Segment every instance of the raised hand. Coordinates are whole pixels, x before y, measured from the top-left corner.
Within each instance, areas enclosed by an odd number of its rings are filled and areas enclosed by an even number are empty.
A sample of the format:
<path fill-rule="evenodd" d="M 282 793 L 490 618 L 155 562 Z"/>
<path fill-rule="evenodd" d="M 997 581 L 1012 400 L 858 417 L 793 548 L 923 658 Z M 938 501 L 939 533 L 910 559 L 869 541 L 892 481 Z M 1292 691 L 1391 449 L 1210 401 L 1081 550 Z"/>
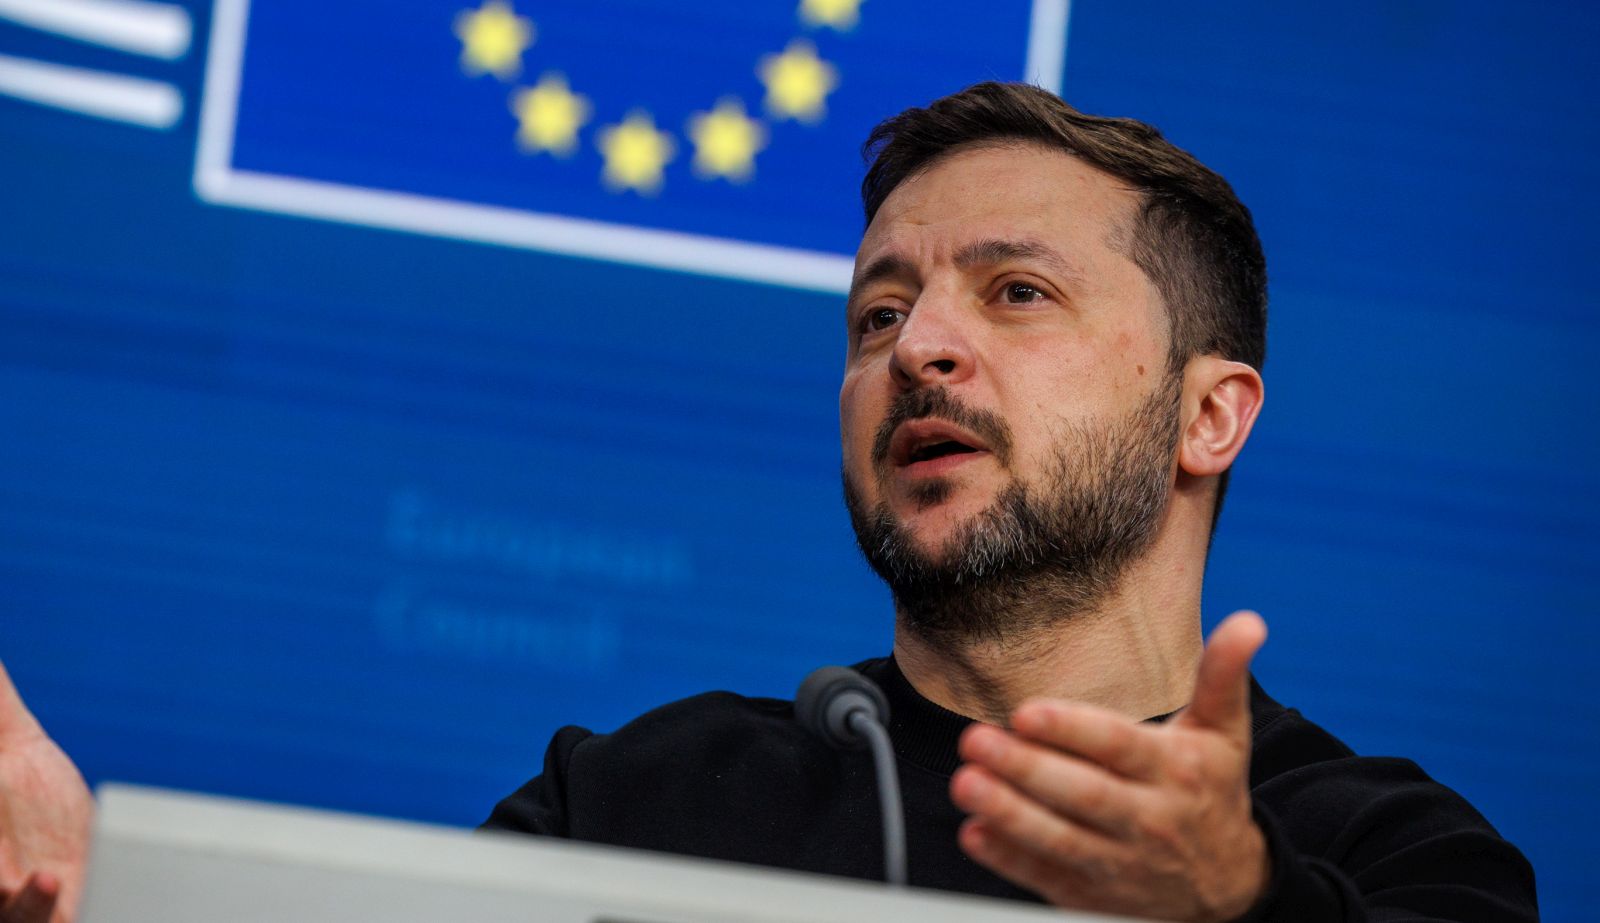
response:
<path fill-rule="evenodd" d="M 1022 705 L 1012 714 L 1012 730 L 977 724 L 964 734 L 959 751 L 966 761 L 951 781 L 952 800 L 971 815 L 959 831 L 960 845 L 974 860 L 1059 906 L 1180 921 L 1230 921 L 1250 909 L 1270 881 L 1270 861 L 1263 835 L 1253 818 L 1248 776 L 1251 743 L 1249 663 L 1267 635 L 1264 622 L 1252 612 L 1232 614 L 1214 631 L 1204 653 L 1191 705 L 1163 725 L 1144 725 L 1098 707 L 1053 700 L 1033 700 Z"/>
<path fill-rule="evenodd" d="M 67 923 L 75 919 L 85 874 L 93 809 L 92 797 L 76 767 L 48 736 L 23 703 L 4 668 L 0 664 L 0 923 Z"/>

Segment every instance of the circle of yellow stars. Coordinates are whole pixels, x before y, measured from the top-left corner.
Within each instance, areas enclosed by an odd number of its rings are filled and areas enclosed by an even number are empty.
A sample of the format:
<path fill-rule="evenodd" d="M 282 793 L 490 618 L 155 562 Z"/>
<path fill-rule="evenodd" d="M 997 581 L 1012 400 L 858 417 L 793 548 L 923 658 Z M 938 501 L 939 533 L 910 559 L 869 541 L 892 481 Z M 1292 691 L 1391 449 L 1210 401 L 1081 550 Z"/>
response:
<path fill-rule="evenodd" d="M 723 96 L 708 110 L 691 113 L 683 129 L 694 149 L 691 169 L 697 178 L 742 183 L 754 176 L 756 156 L 769 145 L 769 125 L 748 113 L 744 102 L 735 96 Z M 517 122 L 516 145 L 523 153 L 568 158 L 580 148 L 579 135 L 595 114 L 590 99 L 572 89 L 561 71 L 544 71 L 533 86 L 513 89 L 508 105 Z M 665 167 L 677 157 L 679 145 L 672 133 L 658 127 L 648 110 L 634 107 L 620 122 L 600 127 L 592 136 L 604 163 L 600 179 L 607 190 L 653 196 L 663 188 Z M 765 89 L 764 109 L 769 119 L 815 125 L 825 120 L 827 98 L 840 84 L 838 69 L 819 56 L 817 46 L 805 38 L 795 38 L 780 52 L 762 56 L 755 70 Z M 522 74 L 522 58 L 538 34 L 534 22 L 516 12 L 509 0 L 484 0 L 481 6 L 456 14 L 453 31 L 461 43 L 460 69 L 469 77 L 489 75 L 509 84 Z M 861 0 L 800 0 L 796 16 L 805 27 L 849 31 L 858 24 Z"/>

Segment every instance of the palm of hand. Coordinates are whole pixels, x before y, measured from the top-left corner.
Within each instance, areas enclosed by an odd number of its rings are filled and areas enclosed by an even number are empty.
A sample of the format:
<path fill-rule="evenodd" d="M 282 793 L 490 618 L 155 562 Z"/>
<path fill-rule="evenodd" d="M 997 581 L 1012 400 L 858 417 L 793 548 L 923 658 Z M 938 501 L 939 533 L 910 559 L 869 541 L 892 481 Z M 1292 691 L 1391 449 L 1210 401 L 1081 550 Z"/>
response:
<path fill-rule="evenodd" d="M 1161 918 L 1203 921 L 1235 919 L 1257 903 L 1272 878 L 1266 837 L 1254 819 L 1248 779 L 1251 733 L 1249 662 L 1265 638 L 1265 624 L 1254 613 L 1238 613 L 1220 624 L 1203 654 L 1191 704 L 1165 724 L 1152 727 L 1105 709 L 1060 700 L 1034 700 L 1015 709 L 1009 729 L 975 724 L 962 736 L 961 755 L 968 761 L 952 778 L 951 799 L 971 815 L 960 830 L 960 845 L 975 861 L 1060 906 Z"/>
<path fill-rule="evenodd" d="M 58 883 L 54 910 L 46 917 L 53 923 L 67 923 L 75 918 L 86 866 L 94 802 L 79 772 L 59 746 L 47 736 L 16 695 L 0 667 L 0 923 L 41 923 L 47 918 L 31 912 L 39 903 L 20 895 L 31 876 L 44 872 Z"/>

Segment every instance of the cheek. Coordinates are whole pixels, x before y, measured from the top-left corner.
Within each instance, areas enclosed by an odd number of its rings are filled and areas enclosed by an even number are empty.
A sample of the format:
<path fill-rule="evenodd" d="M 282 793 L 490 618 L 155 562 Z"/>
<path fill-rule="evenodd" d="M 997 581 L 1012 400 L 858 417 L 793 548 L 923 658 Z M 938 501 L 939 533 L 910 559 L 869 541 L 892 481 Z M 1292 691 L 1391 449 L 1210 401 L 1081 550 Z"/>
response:
<path fill-rule="evenodd" d="M 858 391 L 854 376 L 847 376 L 840 392 L 839 403 L 839 413 L 841 444 L 844 450 L 844 455 L 848 459 L 855 434 L 856 422 L 859 418 L 858 401 Z"/>
<path fill-rule="evenodd" d="M 842 457 L 847 464 L 865 464 L 876 430 L 877 421 L 882 417 L 869 390 L 860 386 L 859 376 L 847 376 L 840 393 L 840 429 Z"/>
<path fill-rule="evenodd" d="M 1103 414 L 1120 406 L 1132 395 L 1141 395 L 1148 389 L 1152 372 L 1164 368 L 1164 354 L 1147 331 L 1132 324 L 1121 324 L 1101 331 L 1092 331 L 1072 339 L 1016 350 L 1011 366 L 1019 371 L 1013 378 L 1016 389 L 1024 394 L 1023 404 L 1044 412 Z"/>

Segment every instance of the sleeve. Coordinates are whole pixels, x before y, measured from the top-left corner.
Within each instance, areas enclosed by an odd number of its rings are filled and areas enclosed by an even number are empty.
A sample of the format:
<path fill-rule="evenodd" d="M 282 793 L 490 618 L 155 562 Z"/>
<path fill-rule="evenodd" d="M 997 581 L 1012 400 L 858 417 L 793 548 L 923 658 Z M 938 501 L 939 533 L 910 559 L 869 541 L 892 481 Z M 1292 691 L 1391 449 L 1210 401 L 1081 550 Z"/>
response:
<path fill-rule="evenodd" d="M 479 829 L 504 831 L 567 838 L 570 834 L 568 791 L 569 770 L 575 749 L 594 735 L 588 729 L 568 725 L 556 733 L 547 749 L 542 772 L 499 802 Z"/>
<path fill-rule="evenodd" d="M 1257 802 L 1254 815 L 1267 840 L 1273 870 L 1271 882 L 1256 906 L 1236 923 L 1359 923 L 1402 920 L 1408 923 L 1538 923 L 1533 870 L 1521 852 L 1497 834 L 1463 800 L 1457 805 L 1430 792 L 1413 792 L 1410 804 L 1375 810 L 1372 814 L 1410 814 L 1409 823 L 1372 825 L 1372 818 L 1352 817 L 1337 858 L 1300 852 L 1273 814 Z M 1439 791 L 1459 800 L 1453 793 L 1438 786 Z"/>

